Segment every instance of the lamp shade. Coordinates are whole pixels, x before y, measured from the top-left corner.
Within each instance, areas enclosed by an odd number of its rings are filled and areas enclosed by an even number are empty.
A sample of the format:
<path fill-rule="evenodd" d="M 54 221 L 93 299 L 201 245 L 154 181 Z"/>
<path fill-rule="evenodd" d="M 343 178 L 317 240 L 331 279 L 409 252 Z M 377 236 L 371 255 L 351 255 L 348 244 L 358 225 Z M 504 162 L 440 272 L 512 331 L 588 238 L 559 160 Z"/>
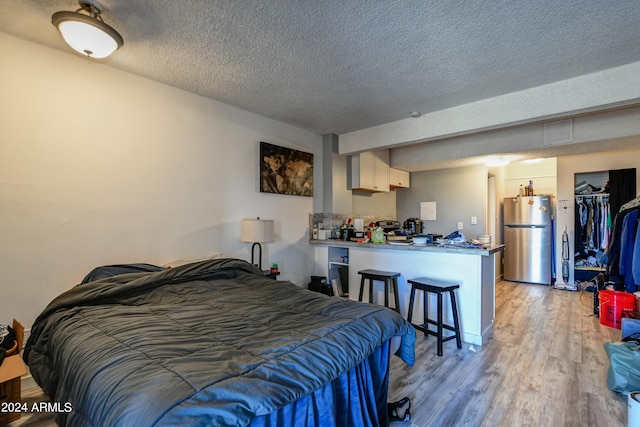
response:
<path fill-rule="evenodd" d="M 274 242 L 275 238 L 274 233 L 274 220 L 264 220 L 257 218 L 259 219 L 243 219 L 242 222 L 240 239 L 242 242 L 255 243 L 263 243 Z"/>

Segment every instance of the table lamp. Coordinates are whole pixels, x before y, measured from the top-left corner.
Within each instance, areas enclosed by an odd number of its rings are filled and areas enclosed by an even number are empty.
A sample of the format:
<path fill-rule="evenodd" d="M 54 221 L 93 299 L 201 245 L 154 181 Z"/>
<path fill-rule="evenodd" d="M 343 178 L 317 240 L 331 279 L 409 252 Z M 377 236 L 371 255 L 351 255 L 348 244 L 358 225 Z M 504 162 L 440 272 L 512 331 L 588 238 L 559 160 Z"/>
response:
<path fill-rule="evenodd" d="M 274 242 L 274 220 L 262 220 L 258 217 L 257 219 L 243 219 L 242 222 L 240 239 L 242 242 L 253 243 L 251 250 L 251 263 L 262 269 L 262 247 L 260 243 L 265 243 Z M 255 263 L 255 251 L 256 245 L 258 248 L 258 264 Z"/>

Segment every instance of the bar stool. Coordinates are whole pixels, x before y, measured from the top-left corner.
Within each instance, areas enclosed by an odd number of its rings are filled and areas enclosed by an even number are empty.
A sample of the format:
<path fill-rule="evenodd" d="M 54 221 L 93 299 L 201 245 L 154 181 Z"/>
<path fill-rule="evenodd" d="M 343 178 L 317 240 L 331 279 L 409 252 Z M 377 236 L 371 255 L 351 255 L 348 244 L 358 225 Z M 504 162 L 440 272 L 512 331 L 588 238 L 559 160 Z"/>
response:
<path fill-rule="evenodd" d="M 455 290 L 459 288 L 458 284 L 438 280 L 424 277 L 407 280 L 411 285 L 411 289 L 407 320 L 417 329 L 424 332 L 425 336 L 432 335 L 437 337 L 437 352 L 438 356 L 442 356 L 442 346 L 443 342 L 456 338 L 458 350 L 462 348 L 461 341 L 461 337 L 456 300 L 455 294 Z M 416 290 L 423 290 L 424 304 L 424 322 L 421 326 L 411 323 Z M 454 322 L 453 326 L 443 323 L 443 293 L 449 292 Z M 433 293 L 437 295 L 437 320 L 430 319 L 428 315 L 428 293 Z M 443 337 L 443 328 L 454 332 L 452 336 Z M 433 331 L 429 329 L 429 324 L 437 326 L 437 330 Z"/>
<path fill-rule="evenodd" d="M 385 307 L 389 307 L 389 285 L 393 287 L 395 307 L 394 306 L 395 311 L 400 312 L 399 306 L 398 285 L 397 279 L 401 274 L 396 272 L 392 272 L 368 269 L 357 272 L 361 275 L 361 282 L 358 301 L 362 301 L 363 293 L 365 284 L 365 280 L 369 279 L 369 303 L 373 303 L 373 281 L 375 280 L 384 282 L 385 288 L 384 294 L 385 300 Z"/>

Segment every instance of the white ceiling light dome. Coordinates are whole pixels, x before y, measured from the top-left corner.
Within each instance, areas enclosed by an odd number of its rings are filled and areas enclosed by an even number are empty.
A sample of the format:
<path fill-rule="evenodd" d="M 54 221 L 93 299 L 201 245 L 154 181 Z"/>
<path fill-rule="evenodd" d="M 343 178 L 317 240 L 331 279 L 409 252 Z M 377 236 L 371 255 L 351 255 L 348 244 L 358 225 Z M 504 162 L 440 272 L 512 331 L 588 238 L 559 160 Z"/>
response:
<path fill-rule="evenodd" d="M 79 0 L 80 8 L 74 12 L 63 11 L 52 14 L 52 22 L 58 29 L 62 35 L 66 43 L 73 49 L 84 56 L 100 59 L 107 57 L 122 46 L 124 42 L 122 36 L 114 29 L 103 21 L 100 15 L 104 10 L 103 6 L 95 0 Z M 80 13 L 81 10 L 88 14 Z"/>
<path fill-rule="evenodd" d="M 488 158 L 485 162 L 487 166 L 492 167 L 499 167 L 509 165 L 512 159 L 508 156 L 493 156 Z"/>

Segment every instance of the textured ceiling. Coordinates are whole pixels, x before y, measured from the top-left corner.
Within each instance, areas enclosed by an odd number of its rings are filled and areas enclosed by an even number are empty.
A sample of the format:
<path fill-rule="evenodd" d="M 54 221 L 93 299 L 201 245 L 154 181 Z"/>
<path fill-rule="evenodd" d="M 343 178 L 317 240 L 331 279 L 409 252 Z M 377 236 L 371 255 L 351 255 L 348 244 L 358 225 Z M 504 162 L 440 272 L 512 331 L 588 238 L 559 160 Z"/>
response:
<path fill-rule="evenodd" d="M 106 8 L 102 18 L 121 33 L 126 44 L 107 61 L 108 65 L 322 134 L 341 134 L 406 118 L 415 110 L 426 113 L 640 60 L 640 3 L 636 0 L 605 1 L 599 0 L 515 0 L 511 1 L 453 0 L 99 0 Z M 51 21 L 52 13 L 62 10 L 75 10 L 78 6 L 75 0 L 0 0 L 0 31 L 69 52 Z"/>

